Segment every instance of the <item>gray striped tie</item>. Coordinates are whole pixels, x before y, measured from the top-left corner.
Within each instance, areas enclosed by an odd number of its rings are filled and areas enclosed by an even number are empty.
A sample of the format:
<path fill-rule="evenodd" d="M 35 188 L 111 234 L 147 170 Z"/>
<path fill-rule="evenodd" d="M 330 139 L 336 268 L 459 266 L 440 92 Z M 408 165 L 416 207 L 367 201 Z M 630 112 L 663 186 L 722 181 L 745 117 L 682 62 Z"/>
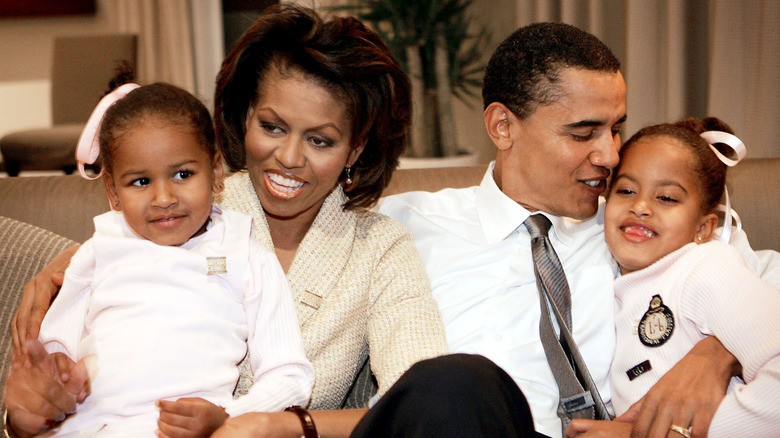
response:
<path fill-rule="evenodd" d="M 549 239 L 548 234 L 551 224 L 548 218 L 540 214 L 530 215 L 524 223 L 530 234 L 532 254 L 540 299 L 541 316 L 540 321 L 540 336 L 549 365 L 559 387 L 559 399 L 558 415 L 561 420 L 564 434 L 572 418 L 609 419 L 604 404 L 581 356 L 571 334 L 571 296 L 569 286 L 560 261 Z M 548 299 L 552 305 L 552 314 L 556 316 L 561 333 L 560 338 L 556 335 L 552 322 Z"/>
<path fill-rule="evenodd" d="M 550 220 L 542 214 L 530 215 L 524 223 L 531 236 L 532 242 L 532 254 L 535 267 L 542 280 L 542 285 L 547 290 L 561 314 L 565 319 L 566 328 L 571 331 L 571 297 L 568 282 L 561 264 L 548 237 L 548 233 L 551 226 Z"/>

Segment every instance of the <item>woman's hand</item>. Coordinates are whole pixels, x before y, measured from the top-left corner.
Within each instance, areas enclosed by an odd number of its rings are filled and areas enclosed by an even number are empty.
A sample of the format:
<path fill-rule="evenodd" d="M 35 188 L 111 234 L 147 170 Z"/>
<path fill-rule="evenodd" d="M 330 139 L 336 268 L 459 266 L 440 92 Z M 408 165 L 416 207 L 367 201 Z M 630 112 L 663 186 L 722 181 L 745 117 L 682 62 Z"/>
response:
<path fill-rule="evenodd" d="M 735 357 L 714 337 L 707 337 L 695 345 L 693 349 L 656 383 L 645 396 L 618 419 L 635 423 L 632 437 L 666 437 L 672 424 L 685 428 L 691 427 L 692 437 L 706 437 L 713 417 L 726 392 L 731 377 L 740 372 L 740 366 Z"/>
<path fill-rule="evenodd" d="M 235 417 L 228 418 L 223 425 L 211 437 L 216 438 L 264 438 L 269 437 L 282 438 L 286 437 L 295 438 L 300 438 L 303 433 L 302 424 L 297 415 L 291 412 L 275 412 L 273 413 L 250 413 Z M 323 411 L 313 410 L 309 411 L 313 419 L 319 435 L 324 438 L 332 438 L 349 437 L 356 425 L 365 414 L 368 409 L 345 409 L 341 410 Z"/>
<path fill-rule="evenodd" d="M 38 340 L 27 340 L 25 347 L 28 355 L 14 363 L 6 383 L 5 406 L 8 412 L 8 420 L 15 434 L 21 436 L 38 434 L 65 418 L 66 414 L 74 412 L 78 403 L 82 401 L 89 393 L 88 378 L 84 362 L 75 363 L 63 355 L 49 355 Z"/>
<path fill-rule="evenodd" d="M 212 436 L 212 438 L 253 438 L 282 437 L 299 438 L 302 434 L 302 427 L 299 419 L 294 413 L 288 412 L 278 412 L 276 413 L 250 413 L 234 417 L 228 418 L 224 423 Z"/>
<path fill-rule="evenodd" d="M 228 417 L 225 409 L 201 398 L 184 398 L 174 401 L 157 400 L 156 404 L 160 411 L 160 416 L 158 422 L 159 437 L 174 438 L 208 437 L 223 424 Z"/>
<path fill-rule="evenodd" d="M 80 246 L 77 245 L 67 249 L 53 259 L 46 267 L 24 286 L 22 300 L 13 318 L 11 325 L 13 345 L 16 359 L 24 357 L 25 339 L 37 339 L 39 334 L 40 326 L 52 300 L 62 285 L 65 271 L 69 264 L 72 257 Z"/>
<path fill-rule="evenodd" d="M 631 436 L 632 424 L 618 421 L 602 421 L 596 420 L 574 419 L 566 430 L 566 438 L 580 437 L 585 438 L 597 438 L 602 437 L 606 438 L 617 437 L 625 437 L 627 438 Z"/>

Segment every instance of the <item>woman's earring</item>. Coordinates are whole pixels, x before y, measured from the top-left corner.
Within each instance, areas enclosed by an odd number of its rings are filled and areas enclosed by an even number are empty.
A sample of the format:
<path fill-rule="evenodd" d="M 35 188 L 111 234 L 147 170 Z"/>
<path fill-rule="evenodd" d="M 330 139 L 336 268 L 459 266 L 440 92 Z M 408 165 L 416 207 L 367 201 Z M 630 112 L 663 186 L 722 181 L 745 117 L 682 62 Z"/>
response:
<path fill-rule="evenodd" d="M 346 176 L 345 182 L 347 186 L 348 185 L 352 184 L 353 181 L 351 177 L 351 166 L 348 166 L 345 168 Z"/>

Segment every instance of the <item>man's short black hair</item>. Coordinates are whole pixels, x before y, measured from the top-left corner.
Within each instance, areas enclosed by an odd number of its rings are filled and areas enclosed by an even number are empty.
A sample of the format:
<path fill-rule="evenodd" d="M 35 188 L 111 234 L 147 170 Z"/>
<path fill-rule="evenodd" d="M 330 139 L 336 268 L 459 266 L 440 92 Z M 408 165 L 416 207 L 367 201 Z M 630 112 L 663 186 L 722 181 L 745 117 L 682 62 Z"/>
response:
<path fill-rule="evenodd" d="M 484 108 L 494 102 L 499 102 L 505 105 L 521 120 L 527 118 L 540 106 L 552 103 L 559 97 L 556 85 L 561 69 L 569 67 L 614 73 L 620 69 L 620 63 L 607 46 L 594 36 L 575 27 L 564 23 L 536 23 L 520 28 L 501 43 L 494 53 L 486 68 L 482 95 Z"/>

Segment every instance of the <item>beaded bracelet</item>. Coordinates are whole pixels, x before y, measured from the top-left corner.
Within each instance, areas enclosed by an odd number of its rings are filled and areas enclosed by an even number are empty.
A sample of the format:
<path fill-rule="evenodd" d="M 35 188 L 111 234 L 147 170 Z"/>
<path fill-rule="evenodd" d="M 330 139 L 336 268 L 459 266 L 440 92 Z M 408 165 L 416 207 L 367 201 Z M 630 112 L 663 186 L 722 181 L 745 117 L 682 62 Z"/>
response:
<path fill-rule="evenodd" d="M 314 422 L 312 417 L 308 411 L 302 407 L 296 405 L 285 408 L 284 411 L 294 412 L 299 418 L 301 422 L 303 430 L 302 438 L 319 438 L 319 436 Z"/>

